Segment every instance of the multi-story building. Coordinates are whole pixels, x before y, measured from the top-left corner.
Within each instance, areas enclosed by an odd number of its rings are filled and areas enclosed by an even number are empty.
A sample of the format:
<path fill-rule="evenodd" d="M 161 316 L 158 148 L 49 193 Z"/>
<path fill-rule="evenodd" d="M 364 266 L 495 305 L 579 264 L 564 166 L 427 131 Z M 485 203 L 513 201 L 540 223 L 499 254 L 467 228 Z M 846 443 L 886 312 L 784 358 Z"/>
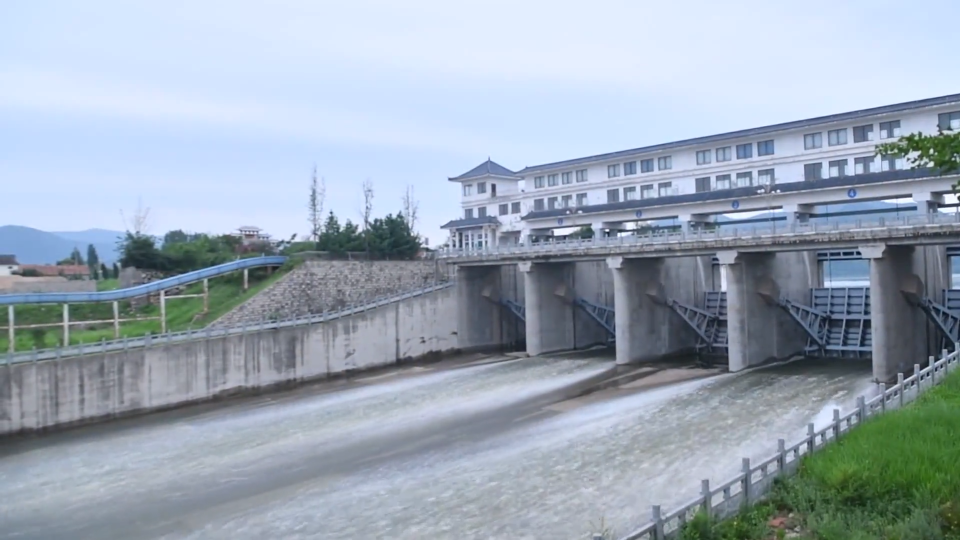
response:
<path fill-rule="evenodd" d="M 811 217 L 817 204 L 913 198 L 921 210 L 932 211 L 944 203 L 943 195 L 952 191 L 952 181 L 927 172 L 908 169 L 903 156 L 877 156 L 876 146 L 912 132 L 935 133 L 939 130 L 960 130 L 960 94 L 956 94 L 697 138 L 528 167 L 515 172 L 490 160 L 449 181 L 461 183 L 463 215 L 443 226 L 450 231 L 450 247 L 471 248 L 526 241 L 530 236 L 550 236 L 554 230 L 588 226 L 605 234 L 626 229 L 632 223 L 672 218 L 684 227 L 696 226 L 720 215 L 781 209 L 789 220 Z"/>

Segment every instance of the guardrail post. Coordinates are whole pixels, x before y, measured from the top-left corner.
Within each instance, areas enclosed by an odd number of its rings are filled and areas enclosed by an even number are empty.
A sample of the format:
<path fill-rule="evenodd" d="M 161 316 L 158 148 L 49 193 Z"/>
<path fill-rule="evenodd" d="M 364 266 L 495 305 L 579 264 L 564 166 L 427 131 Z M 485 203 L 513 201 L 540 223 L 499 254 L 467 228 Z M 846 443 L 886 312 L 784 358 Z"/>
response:
<path fill-rule="evenodd" d="M 12 353 L 15 352 L 15 305 L 8 305 L 8 338 L 9 342 L 8 347 L 8 352 Z"/>
<path fill-rule="evenodd" d="M 6 362 L 7 366 L 12 365 L 14 353 L 8 351 L 7 355 L 6 356 Z"/>
<path fill-rule="evenodd" d="M 859 423 L 861 424 L 865 422 L 867 418 L 868 412 L 866 404 L 865 396 L 859 396 L 857 399 L 857 404 L 859 416 Z"/>
<path fill-rule="evenodd" d="M 84 356 L 83 344 L 83 340 L 80 340 L 78 344 L 78 354 L 82 356 L 83 354 Z"/>
<path fill-rule="evenodd" d="M 36 346 L 32 346 L 32 361 L 37 363 L 38 359 L 38 352 Z"/>
<path fill-rule="evenodd" d="M 833 421 L 832 428 L 834 439 L 835 440 L 839 439 L 840 431 L 840 409 L 833 409 Z"/>
<path fill-rule="evenodd" d="M 886 384 L 884 383 L 880 383 L 880 390 L 881 402 L 880 400 L 881 408 L 881 414 L 886 412 L 887 393 Z"/>
<path fill-rule="evenodd" d="M 777 458 L 778 475 L 782 475 L 784 473 L 786 466 L 786 459 L 787 455 L 786 450 L 786 441 L 783 439 L 778 439 L 778 460 Z"/>
<path fill-rule="evenodd" d="M 744 496 L 743 504 L 747 505 L 751 503 L 753 498 L 752 495 L 752 479 L 750 459 L 748 458 L 742 458 L 742 466 L 743 480 L 742 489 Z"/>
<path fill-rule="evenodd" d="M 816 443 L 816 434 L 815 427 L 813 423 L 809 423 L 807 427 L 807 433 L 808 437 L 807 444 L 808 453 L 811 454 L 815 451 Z"/>
<path fill-rule="evenodd" d="M 129 345 L 127 336 L 125 334 L 122 339 L 123 347 L 124 350 L 128 350 L 129 349 Z"/>
<path fill-rule="evenodd" d="M 654 525 L 654 530 L 652 536 L 653 540 L 665 540 L 664 525 L 662 518 L 661 508 L 660 505 L 652 505 L 652 518 Z"/>
<path fill-rule="evenodd" d="M 151 332 L 148 331 L 145 335 L 144 337 L 145 347 L 149 348 L 151 345 L 152 337 Z"/>
<path fill-rule="evenodd" d="M 702 506 L 703 510 L 708 518 L 712 518 L 712 497 L 709 479 L 705 479 L 701 481 L 701 493 L 703 497 L 703 501 Z"/>
<path fill-rule="evenodd" d="M 61 359 L 63 350 L 61 347 L 57 346 L 55 349 L 55 356 L 57 360 Z"/>
<path fill-rule="evenodd" d="M 101 353 L 105 353 L 107 348 L 105 338 L 101 338 Z"/>
<path fill-rule="evenodd" d="M 928 358 L 928 364 L 930 368 L 931 386 L 936 385 L 936 360 L 935 356 L 931 355 Z"/>
<path fill-rule="evenodd" d="M 898 380 L 897 384 L 899 388 L 898 408 L 902 408 L 904 405 L 904 390 L 905 392 L 904 383 L 904 377 L 902 372 L 898 374 Z"/>
<path fill-rule="evenodd" d="M 914 364 L 914 376 L 916 380 L 917 390 L 917 396 L 921 395 L 921 369 L 920 364 Z"/>

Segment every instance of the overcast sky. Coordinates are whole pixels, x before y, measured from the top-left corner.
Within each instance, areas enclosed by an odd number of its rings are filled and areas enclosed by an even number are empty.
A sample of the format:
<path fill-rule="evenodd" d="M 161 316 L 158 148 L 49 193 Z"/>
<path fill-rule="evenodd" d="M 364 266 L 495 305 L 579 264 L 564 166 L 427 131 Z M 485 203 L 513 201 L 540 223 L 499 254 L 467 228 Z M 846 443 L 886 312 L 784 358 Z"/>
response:
<path fill-rule="evenodd" d="M 957 1 L 829 0 L 784 1 L 642 0 L 542 1 L 330 0 L 38 1 L 0 3 L 0 224 L 19 224 L 47 230 L 124 229 L 120 211 L 133 212 L 139 197 L 151 211 L 151 233 L 177 228 L 202 232 L 227 232 L 241 225 L 257 225 L 278 237 L 307 233 L 307 187 L 314 163 L 328 184 L 326 208 L 357 221 L 362 203 L 361 182 L 370 177 L 375 187 L 374 214 L 398 211 L 405 185 L 413 185 L 420 204 L 420 231 L 435 245 L 441 240 L 440 224 L 459 215 L 459 189 L 446 180 L 490 158 L 512 168 L 814 116 L 960 92 L 954 36 L 960 8 Z"/>

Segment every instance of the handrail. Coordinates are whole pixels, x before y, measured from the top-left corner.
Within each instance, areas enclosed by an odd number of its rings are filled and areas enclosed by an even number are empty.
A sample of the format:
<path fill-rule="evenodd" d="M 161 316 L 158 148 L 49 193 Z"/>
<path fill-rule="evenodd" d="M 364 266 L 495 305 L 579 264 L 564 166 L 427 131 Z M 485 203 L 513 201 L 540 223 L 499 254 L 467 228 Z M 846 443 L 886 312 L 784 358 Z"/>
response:
<path fill-rule="evenodd" d="M 0 365 L 30 362 L 91 354 L 161 345 L 177 342 L 207 339 L 251 332 L 322 323 L 364 312 L 403 300 L 447 288 L 453 285 L 451 281 L 393 295 L 377 298 L 366 303 L 332 312 L 302 316 L 298 316 L 283 320 L 265 321 L 255 324 L 245 324 L 241 326 L 214 328 L 209 327 L 178 332 L 170 332 L 154 336 L 149 333 L 140 338 L 126 338 L 87 344 L 12 353 L 0 356 Z"/>
<path fill-rule="evenodd" d="M 481 248 L 445 249 L 437 256 L 442 259 L 473 258 L 494 258 L 513 255 L 518 256 L 576 250 L 577 254 L 593 248 L 656 244 L 655 245 L 696 241 L 702 247 L 703 242 L 731 239 L 751 239 L 768 238 L 771 244 L 781 241 L 813 240 L 812 236 L 825 235 L 832 233 L 881 230 L 881 234 L 871 236 L 869 240 L 879 240 L 903 237 L 907 233 L 914 235 L 923 235 L 925 227 L 933 225 L 947 225 L 960 224 L 960 213 L 932 213 L 891 218 L 885 217 L 840 223 L 796 222 L 786 225 L 777 225 L 745 227 L 719 227 L 709 230 L 700 228 L 690 231 L 668 232 L 649 232 L 644 234 L 610 237 L 596 237 L 585 239 L 548 240 L 526 245 L 500 245 Z"/>
<path fill-rule="evenodd" d="M 677 537 L 682 528 L 699 512 L 705 512 L 715 519 L 724 519 L 735 515 L 745 506 L 761 501 L 772 487 L 775 478 L 796 474 L 801 459 L 838 440 L 851 430 L 878 415 L 901 408 L 944 380 L 948 373 L 960 367 L 960 343 L 955 343 L 953 353 L 943 350 L 940 358 L 929 356 L 927 368 L 915 363 L 913 376 L 905 377 L 901 372 L 894 386 L 879 384 L 879 394 L 869 400 L 862 396 L 857 398 L 856 408 L 843 416 L 839 409 L 834 409 L 832 423 L 818 430 L 813 423 L 807 424 L 807 437 L 788 447 L 784 439 L 777 440 L 777 453 L 754 464 L 747 458 L 743 458 L 740 473 L 718 486 L 711 486 L 709 480 L 701 480 L 700 495 L 666 514 L 658 504 L 651 508 L 651 521 L 623 536 L 619 540 L 664 540 Z M 594 540 L 606 540 L 603 534 L 593 534 Z"/>
<path fill-rule="evenodd" d="M 128 288 L 107 291 L 89 292 L 46 293 L 29 293 L 0 295 L 0 305 L 40 304 L 107 302 L 139 297 L 176 287 L 197 282 L 241 270 L 252 268 L 283 265 L 287 260 L 287 256 L 265 256 L 237 260 Z"/>

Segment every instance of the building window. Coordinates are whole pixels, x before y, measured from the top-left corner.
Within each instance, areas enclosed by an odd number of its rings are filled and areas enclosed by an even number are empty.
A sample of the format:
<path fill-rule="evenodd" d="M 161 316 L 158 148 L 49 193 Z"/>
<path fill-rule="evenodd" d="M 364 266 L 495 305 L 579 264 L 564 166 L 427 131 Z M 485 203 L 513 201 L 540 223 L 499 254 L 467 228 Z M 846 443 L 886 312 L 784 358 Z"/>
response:
<path fill-rule="evenodd" d="M 843 145 L 847 144 L 847 128 L 832 130 L 828 131 L 828 146 L 834 146 Z"/>
<path fill-rule="evenodd" d="M 637 165 L 636 161 L 632 161 L 623 163 L 624 175 L 633 175 L 637 173 Z"/>
<path fill-rule="evenodd" d="M 541 211 L 545 209 L 544 199 L 535 199 L 534 202 L 534 211 Z"/>
<path fill-rule="evenodd" d="M 712 152 L 709 150 L 696 151 L 696 159 L 697 165 L 705 165 L 711 163 L 711 156 Z"/>
<path fill-rule="evenodd" d="M 736 174 L 736 187 L 750 187 L 753 183 L 753 177 L 752 172 L 742 172 Z"/>
<path fill-rule="evenodd" d="M 578 207 L 581 206 L 586 206 L 587 204 L 587 193 L 580 193 L 576 194 L 576 204 Z"/>
<path fill-rule="evenodd" d="M 731 160 L 731 147 L 716 148 L 716 160 L 719 164 L 719 162 L 725 162 Z"/>
<path fill-rule="evenodd" d="M 551 174 L 547 176 L 547 183 L 548 187 L 554 187 L 558 185 L 558 174 Z"/>
<path fill-rule="evenodd" d="M 620 176 L 620 164 L 614 164 L 612 165 L 608 165 L 608 178 L 614 178 Z"/>
<path fill-rule="evenodd" d="M 628 201 L 636 200 L 637 196 L 637 189 L 635 186 L 623 188 L 623 200 Z"/>
<path fill-rule="evenodd" d="M 828 162 L 828 173 L 830 178 L 835 178 L 842 177 L 846 176 L 846 169 L 848 162 L 847 158 L 840 160 L 836 160 Z"/>
<path fill-rule="evenodd" d="M 479 218 L 483 218 L 487 217 L 487 208 L 485 207 L 481 207 L 477 209 L 477 217 Z"/>
<path fill-rule="evenodd" d="M 504 216 L 509 214 L 509 205 L 505 203 L 499 205 L 498 209 L 498 213 L 500 216 Z"/>
<path fill-rule="evenodd" d="M 956 112 L 951 112 L 939 114 L 938 119 L 938 126 L 940 130 L 947 131 L 947 130 L 956 131 L 960 130 L 960 111 L 954 111 Z"/>
<path fill-rule="evenodd" d="M 716 189 L 721 190 L 730 189 L 731 185 L 731 174 L 724 174 L 716 176 Z"/>
<path fill-rule="evenodd" d="M 561 197 L 561 207 L 564 208 L 568 208 L 572 206 L 573 199 L 573 195 L 565 195 Z"/>
<path fill-rule="evenodd" d="M 775 169 L 764 169 L 758 171 L 757 180 L 758 178 L 758 185 L 764 185 L 771 186 L 775 184 Z"/>
<path fill-rule="evenodd" d="M 896 138 L 900 136 L 900 120 L 885 122 L 879 124 L 880 132 L 880 139 Z"/>
<path fill-rule="evenodd" d="M 822 179 L 822 163 L 811 163 L 804 165 L 804 179 L 807 181 L 811 181 L 818 180 Z"/>
<path fill-rule="evenodd" d="M 564 185 L 568 185 L 573 183 L 573 173 L 571 172 L 565 172 L 561 174 L 561 183 Z"/>
<path fill-rule="evenodd" d="M 480 182 L 476 184 L 477 194 L 482 194 L 486 193 L 486 183 L 484 182 Z"/>
<path fill-rule="evenodd" d="M 904 161 L 901 156 L 891 155 L 886 155 L 880 157 L 881 165 L 881 171 L 887 171 L 902 170 L 904 167 Z"/>
<path fill-rule="evenodd" d="M 549 197 L 547 200 L 547 209 L 549 210 L 553 210 L 557 209 L 558 199 L 558 197 Z"/>
<path fill-rule="evenodd" d="M 649 199 L 654 197 L 654 188 L 652 184 L 647 184 L 649 185 L 644 185 L 640 187 L 640 199 Z"/>
<path fill-rule="evenodd" d="M 607 203 L 614 203 L 619 202 L 619 189 L 608 189 L 607 192 Z"/>
<path fill-rule="evenodd" d="M 712 178 L 708 177 L 695 178 L 695 191 L 699 193 L 702 192 L 706 192 L 710 191 L 710 184 Z"/>
<path fill-rule="evenodd" d="M 514 202 L 512 203 L 511 204 L 511 209 L 510 213 L 513 214 L 519 214 L 521 211 L 521 206 L 520 202 Z"/>
<path fill-rule="evenodd" d="M 668 170 L 672 169 L 672 156 L 666 156 L 658 158 L 658 170 Z"/>
<path fill-rule="evenodd" d="M 584 182 L 588 181 L 588 171 L 587 169 L 583 169 L 581 170 L 577 170 L 576 173 L 576 182 Z"/>
<path fill-rule="evenodd" d="M 672 182 L 662 182 L 658 184 L 658 196 L 662 197 L 673 195 Z"/>
<path fill-rule="evenodd" d="M 474 216 L 474 212 L 472 208 L 468 209 L 464 209 L 464 215 L 465 219 L 472 219 Z"/>
<path fill-rule="evenodd" d="M 873 169 L 874 157 L 871 156 L 869 157 L 854 158 L 855 172 L 856 175 L 863 174 L 868 174 L 874 172 Z"/>
<path fill-rule="evenodd" d="M 747 159 L 752 158 L 752 151 L 753 147 L 752 144 L 746 143 L 748 144 L 740 144 L 736 146 L 736 153 L 737 159 Z"/>
<path fill-rule="evenodd" d="M 541 188 L 545 187 L 545 178 L 542 176 L 538 176 L 534 178 L 534 185 L 535 189 Z"/>
<path fill-rule="evenodd" d="M 774 155 L 775 149 L 774 140 L 767 140 L 765 141 L 761 141 L 757 143 L 757 152 L 758 156 L 763 156 Z"/>
<path fill-rule="evenodd" d="M 472 184 L 464 184 L 463 187 L 463 196 L 472 196 L 473 186 Z"/>
<path fill-rule="evenodd" d="M 873 140 L 873 125 L 871 124 L 869 125 L 857 126 L 853 128 L 853 142 L 856 143 L 868 142 Z"/>
<path fill-rule="evenodd" d="M 805 150 L 817 149 L 822 147 L 822 133 L 818 133 L 804 134 L 804 146 Z"/>
<path fill-rule="evenodd" d="M 645 159 L 640 161 L 641 173 L 649 173 L 654 171 L 654 163 L 653 159 Z"/>

